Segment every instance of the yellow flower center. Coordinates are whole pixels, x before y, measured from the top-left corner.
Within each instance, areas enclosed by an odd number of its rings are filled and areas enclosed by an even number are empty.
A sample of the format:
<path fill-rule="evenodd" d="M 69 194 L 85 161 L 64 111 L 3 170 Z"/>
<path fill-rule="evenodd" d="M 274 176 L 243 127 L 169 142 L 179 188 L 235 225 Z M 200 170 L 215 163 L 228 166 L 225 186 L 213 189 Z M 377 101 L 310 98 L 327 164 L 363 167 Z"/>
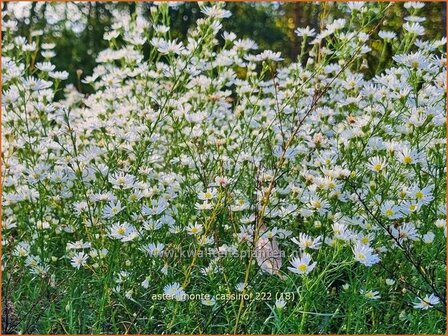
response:
<path fill-rule="evenodd" d="M 124 227 L 119 227 L 117 231 L 118 234 L 120 235 L 124 235 L 126 231 Z"/>
<path fill-rule="evenodd" d="M 373 166 L 374 170 L 379 171 L 382 169 L 382 164 L 378 163 Z"/>
<path fill-rule="evenodd" d="M 412 163 L 413 159 L 412 161 L 412 157 L 408 156 L 405 156 L 403 159 L 404 163 L 407 164 L 408 164 Z"/>
<path fill-rule="evenodd" d="M 357 259 L 360 260 L 365 260 L 366 258 L 365 254 L 361 253 L 357 253 Z"/>
<path fill-rule="evenodd" d="M 415 193 L 415 197 L 418 199 L 422 199 L 424 196 L 424 194 L 420 191 L 419 191 Z"/>
<path fill-rule="evenodd" d="M 391 209 L 389 209 L 385 211 L 386 216 L 390 217 L 390 216 L 394 215 L 394 211 Z"/>
<path fill-rule="evenodd" d="M 302 272 L 306 272 L 307 268 L 307 265 L 303 263 L 302 263 L 298 265 L 297 268 L 298 270 Z"/>

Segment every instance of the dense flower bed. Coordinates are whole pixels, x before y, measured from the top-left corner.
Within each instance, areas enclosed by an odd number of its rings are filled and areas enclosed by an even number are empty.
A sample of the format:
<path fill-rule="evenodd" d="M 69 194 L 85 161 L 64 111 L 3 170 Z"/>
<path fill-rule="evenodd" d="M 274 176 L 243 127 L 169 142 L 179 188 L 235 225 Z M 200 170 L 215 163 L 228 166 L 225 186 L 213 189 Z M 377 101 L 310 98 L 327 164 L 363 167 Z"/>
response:
<path fill-rule="evenodd" d="M 446 100 L 445 40 L 425 41 L 423 19 L 417 15 L 422 3 L 403 4 L 410 17 L 402 30 L 394 32 L 381 29 L 388 4 L 347 4 L 347 17 L 334 19 L 318 32 L 307 27 L 295 30 L 302 42 L 297 62 L 285 65 L 279 52 L 257 50 L 255 42 L 221 30 L 221 21 L 232 16 L 221 4 L 200 5 L 204 15 L 189 32 L 187 42 L 170 38 L 168 4 L 153 6 L 149 19 L 140 12 L 134 17 L 117 12 L 116 22 L 104 36 L 111 46 L 99 54 L 95 73 L 81 78 L 96 91 L 88 96 L 63 83 L 68 74 L 52 64 L 54 45 L 38 32 L 31 37 L 18 36 L 14 19 L 3 11 L 2 110 L 3 303 L 8 325 L 16 332 L 65 333 L 174 333 L 272 333 L 440 333 L 445 330 Z M 380 43 L 394 52 L 392 57 L 379 59 L 377 76 L 366 78 L 364 71 L 372 43 Z M 54 98 L 63 89 L 64 99 Z"/>

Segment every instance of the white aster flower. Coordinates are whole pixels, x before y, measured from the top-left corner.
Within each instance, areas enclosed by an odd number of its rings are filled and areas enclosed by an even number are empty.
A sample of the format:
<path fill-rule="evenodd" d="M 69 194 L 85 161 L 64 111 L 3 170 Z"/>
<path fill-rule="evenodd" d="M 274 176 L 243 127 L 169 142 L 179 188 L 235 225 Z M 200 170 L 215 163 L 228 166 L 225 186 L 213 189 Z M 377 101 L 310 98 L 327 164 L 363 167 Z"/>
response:
<path fill-rule="evenodd" d="M 89 255 L 84 253 L 83 251 L 74 255 L 71 259 L 71 264 L 74 268 L 78 269 L 86 264 L 89 257 Z"/>
<path fill-rule="evenodd" d="M 316 266 L 316 262 L 312 263 L 312 261 L 311 256 L 307 253 L 303 253 L 300 257 L 296 257 L 292 259 L 290 263 L 291 263 L 292 267 L 288 267 L 288 271 L 289 270 L 294 273 L 301 275 L 306 275 L 310 273 L 314 268 Z"/>
<path fill-rule="evenodd" d="M 418 297 L 417 299 L 418 301 L 417 302 L 413 304 L 413 307 L 417 309 L 427 310 L 431 308 L 432 308 L 440 303 L 440 299 L 436 296 L 433 294 L 429 294 L 431 295 L 427 295 L 422 299 Z"/>
<path fill-rule="evenodd" d="M 380 260 L 379 255 L 375 254 L 373 248 L 367 245 L 357 242 L 353 249 L 353 251 L 355 260 L 363 264 L 364 265 L 369 267 L 379 262 Z"/>

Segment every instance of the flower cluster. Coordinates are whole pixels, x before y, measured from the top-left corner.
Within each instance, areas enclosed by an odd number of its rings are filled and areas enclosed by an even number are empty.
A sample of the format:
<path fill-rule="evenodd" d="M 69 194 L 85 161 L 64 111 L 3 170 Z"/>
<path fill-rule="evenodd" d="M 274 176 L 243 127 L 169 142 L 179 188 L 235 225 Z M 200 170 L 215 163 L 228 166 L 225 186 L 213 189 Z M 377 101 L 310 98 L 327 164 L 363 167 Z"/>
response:
<path fill-rule="evenodd" d="M 54 46 L 40 33 L 31 38 L 19 36 L 11 12 L 3 11 L 2 183 L 4 279 L 14 275 L 33 284 L 47 283 L 59 293 L 101 292 L 101 309 L 112 309 L 116 305 L 147 308 L 147 316 L 164 315 L 160 323 L 173 332 L 182 310 L 189 311 L 185 293 L 205 292 L 212 298 L 202 301 L 203 308 L 226 305 L 213 297 L 239 288 L 244 295 L 271 285 L 284 291 L 319 293 L 329 300 L 341 300 L 348 293 L 368 306 L 383 300 L 390 312 L 443 309 L 445 275 L 444 256 L 446 229 L 445 223 L 446 61 L 443 50 L 447 40 L 425 41 L 419 2 L 405 5 L 410 14 L 402 31 L 363 29 L 362 20 L 335 19 L 318 32 L 308 27 L 295 30 L 303 45 L 297 61 L 286 65 L 280 53 L 269 50 L 259 51 L 255 41 L 222 31 L 222 20 L 232 15 L 222 4 L 200 5 L 202 15 L 183 42 L 169 37 L 169 4 L 153 6 L 148 17 L 138 5 L 136 15 L 120 14 L 104 37 L 111 45 L 97 56 L 95 72 L 81 79 L 95 91 L 88 96 L 63 83 L 68 74 L 52 63 Z M 372 44 L 382 42 L 394 54 L 372 78 L 363 73 L 368 57 L 375 56 Z M 355 3 L 343 6 L 355 17 L 379 20 L 387 5 Z M 176 300 L 147 303 L 148 293 L 164 293 Z M 277 311 L 285 315 L 289 306 L 283 299 L 274 298 Z M 282 252 L 263 261 L 257 253 Z M 205 248 L 220 252 L 213 256 L 200 257 Z M 255 258 L 239 258 L 239 252 L 255 252 Z M 252 309 L 237 301 L 234 309 Z M 337 279 L 342 282 L 334 288 L 339 295 L 329 291 Z M 191 256 L 177 253 L 189 249 Z"/>

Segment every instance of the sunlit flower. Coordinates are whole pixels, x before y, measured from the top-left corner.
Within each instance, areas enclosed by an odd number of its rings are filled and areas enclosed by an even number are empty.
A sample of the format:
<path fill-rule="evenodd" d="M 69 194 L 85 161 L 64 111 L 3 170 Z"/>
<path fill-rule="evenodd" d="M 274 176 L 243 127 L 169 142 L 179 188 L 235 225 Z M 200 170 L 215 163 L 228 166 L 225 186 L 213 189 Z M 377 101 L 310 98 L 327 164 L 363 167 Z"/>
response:
<path fill-rule="evenodd" d="M 369 161 L 369 169 L 377 173 L 381 172 L 386 166 L 386 162 L 385 159 L 378 156 L 374 157 Z"/>
<path fill-rule="evenodd" d="M 290 263 L 291 263 L 292 267 L 288 267 L 288 271 L 289 270 L 294 273 L 301 275 L 306 275 L 310 273 L 314 268 L 316 266 L 316 262 L 312 263 L 312 260 L 310 255 L 306 253 L 303 253 L 300 257 L 296 257 L 292 259 Z"/>
<path fill-rule="evenodd" d="M 117 239 L 123 242 L 131 241 L 138 237 L 138 233 L 137 230 L 133 226 L 128 223 L 116 223 L 110 228 L 109 232 L 109 236 L 114 239 Z"/>
<path fill-rule="evenodd" d="M 203 226 L 199 224 L 195 223 L 197 224 L 192 224 L 188 226 L 187 226 L 186 230 L 189 235 L 197 235 L 201 234 L 203 230 Z"/>

